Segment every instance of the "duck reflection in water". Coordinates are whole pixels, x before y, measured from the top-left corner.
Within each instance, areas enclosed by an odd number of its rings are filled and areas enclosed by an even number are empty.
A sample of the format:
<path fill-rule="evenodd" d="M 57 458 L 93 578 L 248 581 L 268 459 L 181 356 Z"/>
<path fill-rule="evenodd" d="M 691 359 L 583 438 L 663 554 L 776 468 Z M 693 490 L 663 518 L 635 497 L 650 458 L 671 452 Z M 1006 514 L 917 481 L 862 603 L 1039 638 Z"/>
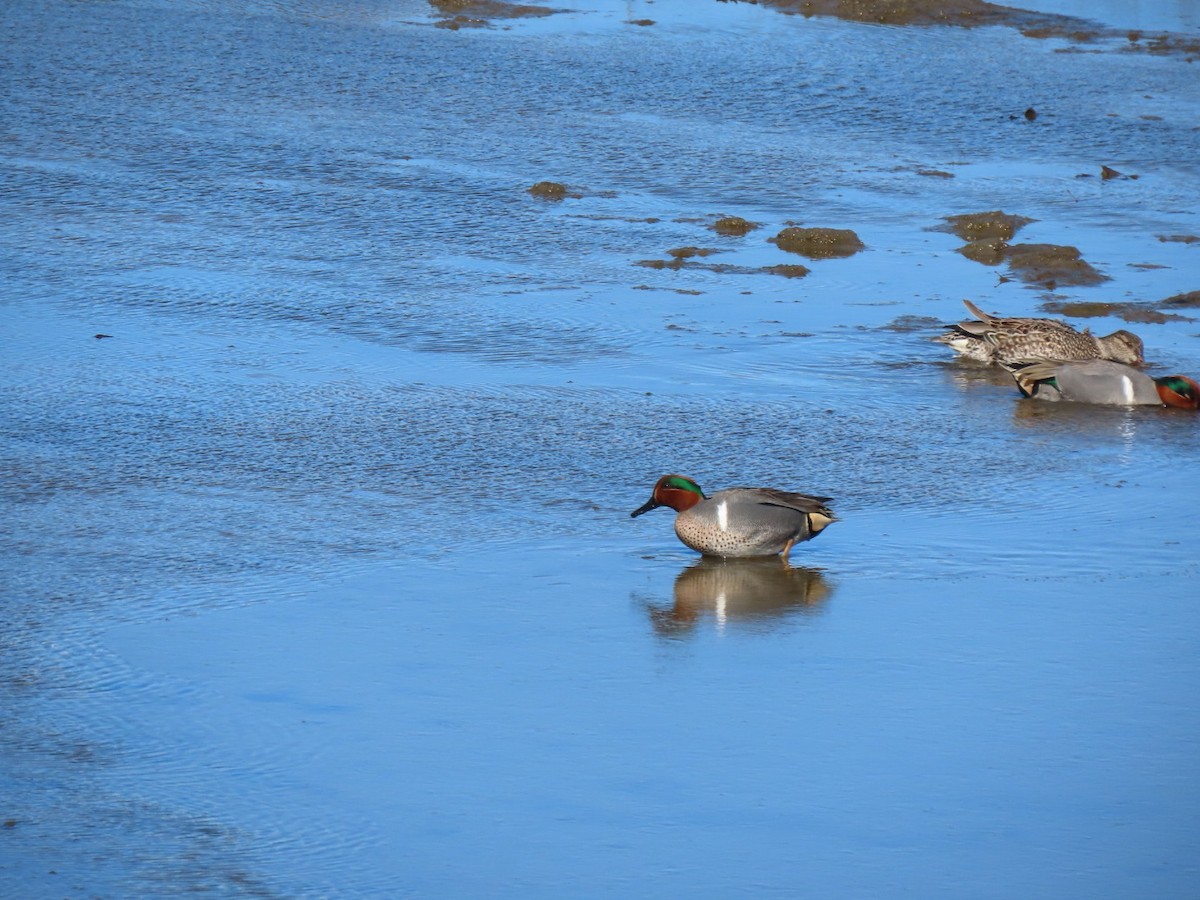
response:
<path fill-rule="evenodd" d="M 663 636 L 675 636 L 690 632 L 710 616 L 717 630 L 723 630 L 732 622 L 771 627 L 796 614 L 813 614 L 829 597 L 834 589 L 819 570 L 792 566 L 780 557 L 733 559 L 703 557 L 680 572 L 674 583 L 674 604 L 670 607 L 648 605 L 648 612 L 655 631 Z"/>

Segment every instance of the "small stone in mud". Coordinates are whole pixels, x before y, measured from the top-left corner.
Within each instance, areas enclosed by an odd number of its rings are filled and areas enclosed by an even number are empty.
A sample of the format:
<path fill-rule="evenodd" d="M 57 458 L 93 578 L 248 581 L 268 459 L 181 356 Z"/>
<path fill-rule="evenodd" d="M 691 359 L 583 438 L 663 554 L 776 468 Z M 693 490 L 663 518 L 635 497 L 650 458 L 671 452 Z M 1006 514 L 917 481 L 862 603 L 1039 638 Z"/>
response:
<path fill-rule="evenodd" d="M 1101 179 L 1106 180 L 1122 177 L 1122 173 L 1106 165 L 1102 165 L 1101 170 Z"/>
<path fill-rule="evenodd" d="M 547 181 L 540 181 L 527 189 L 527 192 L 532 195 L 547 200 L 560 201 L 566 198 L 568 194 L 566 185 L 557 182 Z"/>
<path fill-rule="evenodd" d="M 1022 244 L 1009 246 L 1006 250 L 1005 256 L 1013 273 L 1023 281 L 1052 289 L 1061 285 L 1085 286 L 1098 284 L 1109 280 L 1108 276 L 1103 275 L 1082 259 L 1079 251 L 1076 247 L 1045 244 Z"/>
<path fill-rule="evenodd" d="M 1200 236 L 1192 235 L 1157 235 L 1157 239 L 1161 242 L 1175 242 L 1187 244 L 1193 244 L 1200 243 Z"/>
<path fill-rule="evenodd" d="M 628 24 L 640 26 L 652 26 L 656 24 L 655 20 L 649 19 L 639 19 L 635 20 L 629 20 Z"/>
<path fill-rule="evenodd" d="M 94 335 L 94 339 L 98 340 L 112 338 L 112 335 L 103 333 L 98 333 Z"/>
<path fill-rule="evenodd" d="M 925 169 L 917 168 L 916 174 L 927 177 L 954 178 L 954 174 L 946 171 L 934 169 Z"/>
<path fill-rule="evenodd" d="M 811 259 L 840 258 L 852 256 L 865 246 L 854 231 L 846 229 L 792 227 L 783 228 L 775 237 L 768 240 L 783 250 L 800 254 Z"/>
<path fill-rule="evenodd" d="M 803 277 L 809 274 L 811 270 L 802 265 L 794 264 L 781 264 L 764 267 L 762 271 L 769 274 L 777 275 L 788 278 L 798 278 Z"/>
<path fill-rule="evenodd" d="M 743 236 L 760 226 L 739 216 L 722 216 L 709 226 L 714 231 L 720 234 L 731 236 Z"/>
<path fill-rule="evenodd" d="M 1029 121 L 1034 121 L 1038 117 L 1038 113 L 1034 108 L 1030 107 L 1025 110 L 1024 114 L 1024 118 Z"/>
<path fill-rule="evenodd" d="M 1010 241 L 1019 229 L 1037 220 L 1017 215 L 1008 214 L 998 210 L 950 216 L 943 220 L 948 224 L 932 229 L 938 231 L 948 231 L 969 242 L 983 239 L 998 238 L 1004 241 Z"/>

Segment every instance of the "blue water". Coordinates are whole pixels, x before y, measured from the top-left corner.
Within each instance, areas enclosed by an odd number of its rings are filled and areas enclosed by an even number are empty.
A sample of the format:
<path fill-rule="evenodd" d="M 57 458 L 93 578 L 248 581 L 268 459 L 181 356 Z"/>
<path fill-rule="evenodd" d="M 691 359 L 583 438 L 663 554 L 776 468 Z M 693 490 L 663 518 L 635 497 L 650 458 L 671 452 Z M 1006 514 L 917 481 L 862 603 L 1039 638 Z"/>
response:
<path fill-rule="evenodd" d="M 1197 288 L 1198 235 L 1195 63 L 1106 39 L 1082 46 L 1005 29 L 908 29 L 789 16 L 752 4 L 590 1 L 544 18 L 495 19 L 491 28 L 438 29 L 428 3 L 17 2 L 4 7 L 0 147 L 3 379 L 0 383 L 0 588 L 0 894 L 7 896 L 471 896 L 1194 897 L 1200 866 L 1200 627 L 1195 616 L 1198 418 L 1183 411 L 1045 407 L 1020 399 L 1007 376 L 955 364 L 928 338 L 962 314 L 961 297 L 1007 314 L 1035 314 L 1044 300 L 1156 301 Z M 628 518 L 665 471 L 692 475 L 708 490 L 750 482 L 833 496 L 840 520 L 783 565 L 704 563 L 674 539 L 668 510 Z M 1018 240 L 1073 245 L 1111 281 L 1049 293 L 959 255 L 943 217 L 998 208 L 1035 219 Z M 1144 337 L 1152 371 L 1200 374 L 1197 318 L 1132 324 L 1110 317 L 1076 322 L 1101 333 L 1128 326 Z M 765 240 L 795 222 L 856 230 L 868 249 L 848 259 L 807 261 Z M 677 271 L 634 265 L 689 245 L 720 251 Z M 1146 28 L 1140 6 L 1107 4 L 1104 25 Z M 722 213 L 763 224 L 740 239 L 707 228 Z M 525 192 L 547 178 L 579 195 L 549 203 Z M 759 271 L 801 261 L 814 271 L 798 280 Z M 1139 177 L 1101 181 L 1101 164 Z"/>

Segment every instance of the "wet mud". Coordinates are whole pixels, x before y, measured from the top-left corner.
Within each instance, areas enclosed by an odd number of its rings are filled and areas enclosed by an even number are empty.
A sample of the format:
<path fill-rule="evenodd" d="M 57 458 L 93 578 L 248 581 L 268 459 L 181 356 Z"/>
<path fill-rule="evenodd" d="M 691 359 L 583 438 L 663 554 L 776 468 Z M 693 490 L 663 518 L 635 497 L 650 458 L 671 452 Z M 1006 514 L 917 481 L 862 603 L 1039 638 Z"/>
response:
<path fill-rule="evenodd" d="M 1036 13 L 976 0 L 745 0 L 777 9 L 782 12 L 807 16 L 824 16 L 865 23 L 910 26 L 948 26 L 969 28 L 1002 25 L 1028 30 L 1042 37 L 1074 35 L 1077 41 L 1098 34 L 1099 26 L 1073 17 Z"/>
<path fill-rule="evenodd" d="M 760 227 L 758 223 L 751 222 L 739 216 L 722 216 L 707 227 L 719 234 L 730 236 L 743 236 Z"/>
<path fill-rule="evenodd" d="M 1174 310 L 1200 308 L 1200 291 L 1172 296 L 1161 301 L 1130 301 L 1114 302 L 1092 301 L 1067 301 L 1053 300 L 1042 303 L 1040 309 L 1049 313 L 1075 318 L 1087 318 L 1106 317 L 1119 318 L 1129 323 L 1161 324 L 1172 321 L 1195 321 L 1196 317 L 1183 314 Z"/>
<path fill-rule="evenodd" d="M 811 269 L 799 264 L 777 264 L 763 267 L 759 271 L 769 274 L 795 279 L 804 277 L 811 273 Z"/>
<path fill-rule="evenodd" d="M 1011 244 L 1012 239 L 1020 229 L 1037 220 L 996 210 L 988 212 L 947 216 L 944 223 L 929 230 L 953 233 L 968 242 L 957 249 L 964 257 L 987 266 L 997 266 L 1007 262 L 1010 276 L 1027 284 L 1047 290 L 1055 290 L 1061 287 L 1089 287 L 1111 280 L 1087 262 L 1076 247 L 1050 244 Z"/>
<path fill-rule="evenodd" d="M 564 183 L 549 181 L 539 181 L 528 188 L 527 193 L 541 199 L 551 201 L 561 201 L 568 198 L 579 199 L 583 196 L 581 192 L 571 191 Z"/>
<path fill-rule="evenodd" d="M 688 266 L 699 267 L 692 260 L 696 258 L 704 258 L 721 252 L 712 248 L 703 248 L 692 246 L 669 249 L 667 253 L 669 259 L 649 259 L 636 261 L 633 265 L 655 269 L 671 269 L 678 270 Z"/>
<path fill-rule="evenodd" d="M 722 275 L 739 276 L 749 276 L 763 274 L 779 276 L 792 279 L 806 277 L 812 270 L 800 264 L 779 264 L 757 267 L 720 263 L 705 263 L 694 261 L 693 257 L 698 256 L 703 257 L 720 251 L 710 250 L 702 251 L 697 248 L 678 248 L 685 252 L 680 255 L 674 255 L 677 251 L 670 251 L 673 256 L 669 259 L 650 259 L 634 261 L 633 265 L 651 269 L 680 271 L 686 269 L 711 272 Z"/>
<path fill-rule="evenodd" d="M 985 240 L 1011 241 L 1020 229 L 1036 220 L 1027 217 L 1005 213 L 1001 209 L 985 212 L 947 216 L 944 225 L 934 227 L 929 230 L 953 233 L 968 243 Z"/>
<path fill-rule="evenodd" d="M 1109 28 L 1090 20 L 1073 16 L 1039 12 L 976 0 L 722 0 L 722 2 L 747 2 L 773 8 L 788 14 L 831 17 L 858 22 L 898 26 L 975 28 L 986 26 L 1005 26 L 1019 30 L 1026 37 L 1042 40 L 1055 39 L 1068 41 L 1077 46 L 1060 52 L 1077 51 L 1079 45 L 1094 45 L 1102 42 L 1126 52 L 1141 52 L 1158 55 L 1180 55 L 1190 62 L 1200 58 L 1200 40 L 1193 35 L 1166 32 L 1144 33 L 1138 30 Z"/>
<path fill-rule="evenodd" d="M 1080 287 L 1097 285 L 1110 280 L 1109 276 L 1103 274 L 1083 259 L 1079 250 L 1070 246 L 1043 244 L 1017 244 L 1004 247 L 1003 257 L 1013 275 L 1025 283 L 1049 290 L 1055 290 L 1061 287 Z"/>
<path fill-rule="evenodd" d="M 848 258 L 866 247 L 853 230 L 815 227 L 788 226 L 768 240 L 782 250 L 804 256 L 813 260 L 822 259 Z"/>
<path fill-rule="evenodd" d="M 1009 242 L 1022 227 L 1035 221 L 1029 218 L 1005 213 L 999 210 L 946 217 L 945 224 L 929 229 L 952 233 L 968 242 L 957 251 L 970 260 L 989 266 L 996 266 L 1004 261 Z"/>
<path fill-rule="evenodd" d="M 1200 290 L 1186 292 L 1170 296 L 1161 302 L 1161 307 L 1175 308 L 1200 309 Z"/>
<path fill-rule="evenodd" d="M 1200 61 L 1200 39 L 1193 35 L 1172 33 L 1158 33 L 1146 34 L 1140 31 L 1135 30 L 1126 32 L 1127 45 L 1123 49 L 1128 52 L 1138 52 L 1156 55 L 1173 55 L 1182 56 L 1188 62 Z M 1119 31 L 1105 31 L 1105 37 L 1119 38 Z"/>
<path fill-rule="evenodd" d="M 436 27 L 454 30 L 462 28 L 491 28 L 493 19 L 508 19 L 539 18 L 555 14 L 558 10 L 532 5 L 508 3 L 501 0 L 426 0 L 441 17 L 434 23 Z"/>

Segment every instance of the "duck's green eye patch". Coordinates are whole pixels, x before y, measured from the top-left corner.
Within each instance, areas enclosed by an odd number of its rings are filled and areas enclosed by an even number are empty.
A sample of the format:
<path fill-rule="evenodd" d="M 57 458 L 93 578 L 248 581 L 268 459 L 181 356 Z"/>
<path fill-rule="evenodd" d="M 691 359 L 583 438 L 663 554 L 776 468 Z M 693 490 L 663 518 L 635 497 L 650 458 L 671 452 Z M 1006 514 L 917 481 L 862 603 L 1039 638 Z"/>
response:
<path fill-rule="evenodd" d="M 672 476 L 666 480 L 665 486 L 692 492 L 703 495 L 700 487 L 693 481 L 687 478 L 679 476 Z"/>

